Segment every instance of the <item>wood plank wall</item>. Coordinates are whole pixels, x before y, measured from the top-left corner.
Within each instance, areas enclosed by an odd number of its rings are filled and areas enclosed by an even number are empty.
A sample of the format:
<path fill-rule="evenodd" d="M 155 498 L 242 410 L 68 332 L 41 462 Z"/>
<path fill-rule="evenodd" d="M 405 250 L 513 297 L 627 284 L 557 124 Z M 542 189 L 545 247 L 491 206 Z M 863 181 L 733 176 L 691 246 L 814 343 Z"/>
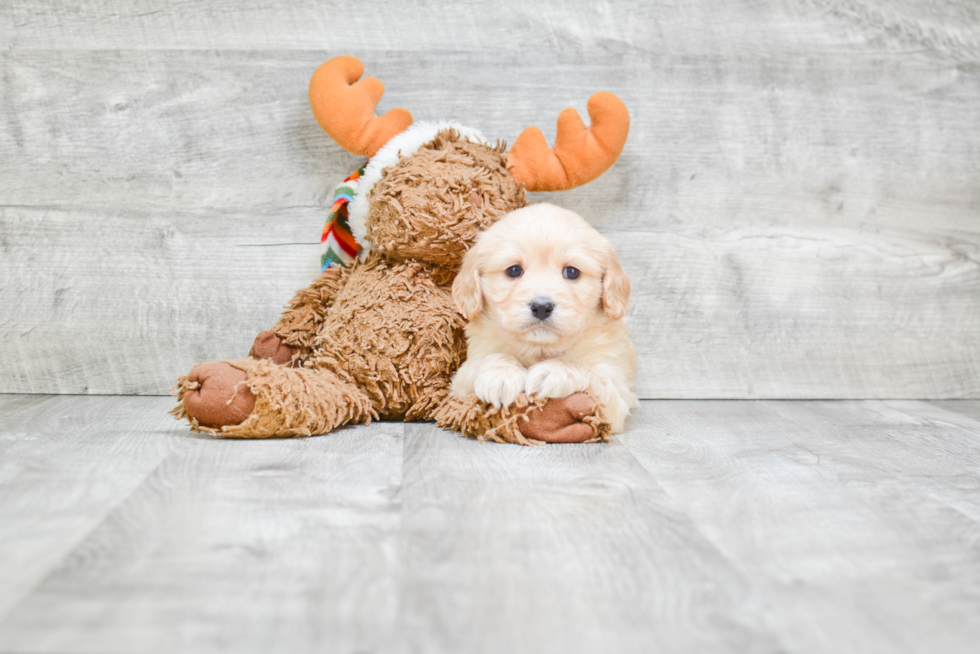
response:
<path fill-rule="evenodd" d="M 312 119 L 305 94 L 309 76 L 319 63 L 340 53 L 356 54 L 388 87 L 379 110 L 404 105 L 420 120 L 449 117 L 511 142 L 526 125 L 539 124 L 550 139 L 561 108 L 583 108 L 590 92 L 606 89 L 621 95 L 632 113 L 631 136 L 619 163 L 598 181 L 566 193 L 533 195 L 578 211 L 614 241 L 633 283 L 632 331 L 640 352 L 639 394 L 646 398 L 980 398 L 980 6 L 973 0 L 626 0 L 615 2 L 323 2 L 308 0 L 139 1 L 63 3 L 22 0 L 0 6 L 0 392 L 153 394 L 166 392 L 173 378 L 198 361 L 242 356 L 256 332 L 269 326 L 294 290 L 307 284 L 316 270 L 317 240 L 333 186 L 362 162 L 329 140 Z"/>

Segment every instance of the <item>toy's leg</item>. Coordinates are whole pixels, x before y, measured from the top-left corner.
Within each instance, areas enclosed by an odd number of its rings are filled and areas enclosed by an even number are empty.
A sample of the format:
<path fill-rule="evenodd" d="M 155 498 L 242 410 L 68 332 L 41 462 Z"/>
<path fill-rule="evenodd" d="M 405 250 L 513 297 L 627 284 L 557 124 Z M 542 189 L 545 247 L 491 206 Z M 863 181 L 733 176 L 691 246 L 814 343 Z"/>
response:
<path fill-rule="evenodd" d="M 462 397 L 450 396 L 433 415 L 440 427 L 459 431 L 468 436 L 483 440 L 529 445 L 547 443 L 569 443 L 603 441 L 608 440 L 609 426 L 595 415 L 596 405 L 589 396 L 583 393 L 577 393 L 565 398 L 547 400 L 521 394 L 513 404 L 505 407 L 495 407 L 480 400 L 473 394 Z"/>
<path fill-rule="evenodd" d="M 308 358 L 330 307 L 346 283 L 351 270 L 340 268 L 334 268 L 320 274 L 311 285 L 297 292 L 275 325 L 269 330 L 261 332 L 256 338 L 248 356 L 258 359 L 267 359 L 279 365 L 291 363 L 298 368 Z"/>
<path fill-rule="evenodd" d="M 357 267 L 356 262 L 351 269 L 339 268 L 330 269 L 320 274 L 309 287 L 299 290 L 287 306 L 277 323 L 270 330 L 281 338 L 286 345 L 299 349 L 309 350 L 314 346 L 316 338 L 329 310 L 335 299 L 345 285 L 352 270 Z"/>
<path fill-rule="evenodd" d="M 323 434 L 343 424 L 365 422 L 377 417 L 368 398 L 360 389 L 327 370 L 284 368 L 266 360 L 245 359 L 233 361 L 199 365 L 177 382 L 176 393 L 179 404 L 172 412 L 178 419 L 187 417 L 193 429 L 227 437 L 260 438 Z"/>
<path fill-rule="evenodd" d="M 289 346 L 277 334 L 270 330 L 266 330 L 257 335 L 247 356 L 257 359 L 267 359 L 278 365 L 290 364 L 298 368 L 304 357 L 299 349 Z"/>

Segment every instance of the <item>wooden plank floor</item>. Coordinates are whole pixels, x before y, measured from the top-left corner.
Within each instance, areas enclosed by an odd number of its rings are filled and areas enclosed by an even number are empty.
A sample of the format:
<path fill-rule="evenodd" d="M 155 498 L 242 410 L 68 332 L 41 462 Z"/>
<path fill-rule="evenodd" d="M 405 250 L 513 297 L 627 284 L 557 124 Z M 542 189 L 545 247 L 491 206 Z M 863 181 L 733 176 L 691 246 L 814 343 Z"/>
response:
<path fill-rule="evenodd" d="M 980 402 L 855 401 L 850 402 L 644 401 L 628 433 L 608 444 L 527 448 L 472 442 L 426 424 L 380 423 L 310 439 L 242 442 L 196 437 L 164 414 L 169 398 L 2 395 L 0 404 L 0 652 L 509 652 L 974 652 L 980 631 Z"/>

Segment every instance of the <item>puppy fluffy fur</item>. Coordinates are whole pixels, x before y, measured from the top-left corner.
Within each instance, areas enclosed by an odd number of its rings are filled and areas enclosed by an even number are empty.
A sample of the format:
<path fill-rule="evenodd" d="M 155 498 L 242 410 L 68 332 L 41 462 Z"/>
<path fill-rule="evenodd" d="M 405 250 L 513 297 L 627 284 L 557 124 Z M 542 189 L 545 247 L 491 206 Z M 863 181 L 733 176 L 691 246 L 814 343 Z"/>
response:
<path fill-rule="evenodd" d="M 614 434 L 623 431 L 625 419 L 637 402 L 631 390 L 636 370 L 636 351 L 624 324 L 631 285 L 615 255 L 615 248 L 576 213 L 548 204 L 539 204 L 513 211 L 483 232 L 465 258 L 453 285 L 453 298 L 461 313 L 470 321 L 466 329 L 468 345 L 467 359 L 453 379 L 453 392 L 459 396 L 474 394 L 494 406 L 510 405 L 522 391 L 548 398 L 562 398 L 582 390 L 597 402 L 599 416 L 610 424 Z"/>

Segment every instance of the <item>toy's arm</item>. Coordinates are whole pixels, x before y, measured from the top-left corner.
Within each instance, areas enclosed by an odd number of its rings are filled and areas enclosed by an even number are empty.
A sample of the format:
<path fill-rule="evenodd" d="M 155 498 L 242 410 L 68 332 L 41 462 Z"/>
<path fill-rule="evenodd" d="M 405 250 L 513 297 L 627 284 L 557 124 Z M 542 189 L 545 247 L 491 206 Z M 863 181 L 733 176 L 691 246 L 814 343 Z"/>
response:
<path fill-rule="evenodd" d="M 450 396 L 433 415 L 440 427 L 459 431 L 468 437 L 499 442 L 526 445 L 542 444 L 546 442 L 561 443 L 607 441 L 611 426 L 595 415 L 597 404 L 585 393 L 576 393 L 568 397 L 548 400 L 522 393 L 513 404 L 496 408 L 471 394 L 464 396 Z"/>
<path fill-rule="evenodd" d="M 320 274 L 311 285 L 297 292 L 277 322 L 270 330 L 260 333 L 256 338 L 249 355 L 255 358 L 269 359 L 278 364 L 292 362 L 296 364 L 308 358 L 330 307 L 345 285 L 351 271 L 345 268 L 332 268 Z"/>

